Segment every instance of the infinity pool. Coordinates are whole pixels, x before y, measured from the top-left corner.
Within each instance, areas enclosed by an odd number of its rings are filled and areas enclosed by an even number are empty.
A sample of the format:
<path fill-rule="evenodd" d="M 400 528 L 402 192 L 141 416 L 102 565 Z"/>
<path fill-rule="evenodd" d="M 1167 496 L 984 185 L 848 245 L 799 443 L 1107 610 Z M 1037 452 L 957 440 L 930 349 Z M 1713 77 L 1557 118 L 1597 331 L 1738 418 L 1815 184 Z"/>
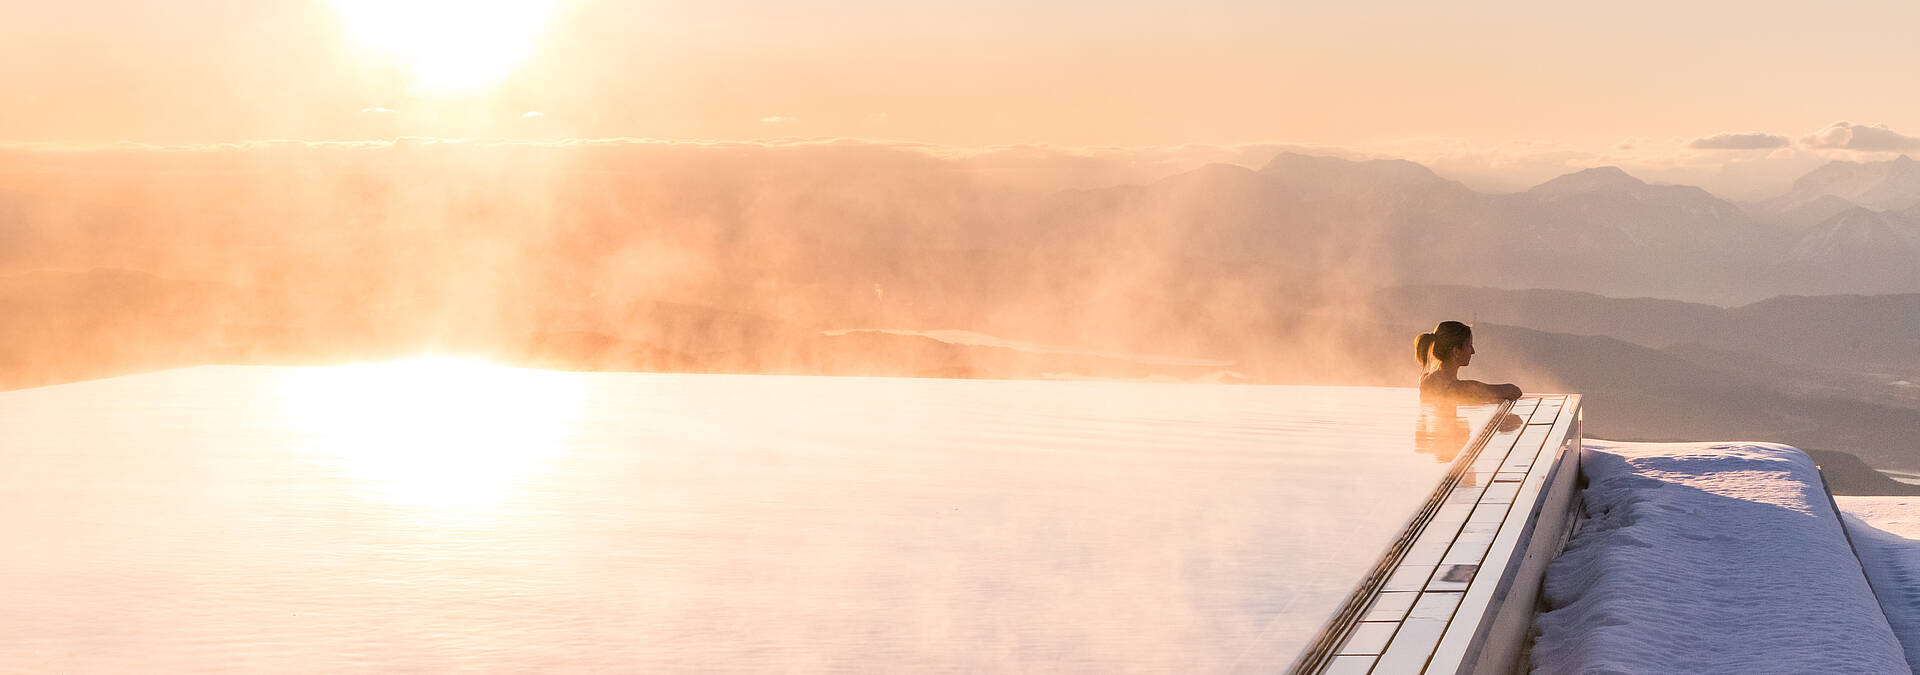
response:
<path fill-rule="evenodd" d="M 1412 389 L 543 372 L 447 359 L 333 368 L 206 367 L 0 393 L 0 598 L 0 670 L 53 672 L 210 671 L 874 671 L 975 670 L 1263 672 L 1285 667 L 1336 610 L 1440 481 L 1457 449 L 1493 410 L 1423 411 Z"/>

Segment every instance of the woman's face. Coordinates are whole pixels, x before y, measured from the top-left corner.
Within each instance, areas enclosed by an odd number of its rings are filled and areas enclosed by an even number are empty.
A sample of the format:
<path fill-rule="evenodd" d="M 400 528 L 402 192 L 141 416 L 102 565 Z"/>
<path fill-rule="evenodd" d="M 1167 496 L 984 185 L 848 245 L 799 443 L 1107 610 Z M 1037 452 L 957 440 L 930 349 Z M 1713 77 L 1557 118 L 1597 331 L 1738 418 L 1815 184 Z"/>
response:
<path fill-rule="evenodd" d="M 1472 356 L 1475 352 L 1473 345 L 1472 339 L 1468 337 L 1455 351 L 1454 355 L 1458 365 L 1463 367 L 1469 365 Z"/>

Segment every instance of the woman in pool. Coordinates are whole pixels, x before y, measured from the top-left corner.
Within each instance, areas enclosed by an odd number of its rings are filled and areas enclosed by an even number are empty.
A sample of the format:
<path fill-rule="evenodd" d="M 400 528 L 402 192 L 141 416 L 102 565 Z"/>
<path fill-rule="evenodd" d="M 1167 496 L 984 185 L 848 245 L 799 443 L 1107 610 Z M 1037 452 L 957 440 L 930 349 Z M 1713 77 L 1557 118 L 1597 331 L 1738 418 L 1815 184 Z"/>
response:
<path fill-rule="evenodd" d="M 1417 356 L 1424 369 L 1420 384 L 1421 398 L 1447 399 L 1462 402 L 1492 402 L 1515 399 L 1523 394 L 1514 384 L 1491 384 L 1458 378 L 1458 370 L 1469 364 L 1474 351 L 1470 326 L 1456 321 L 1443 321 L 1431 332 L 1420 335 L 1416 343 Z"/>

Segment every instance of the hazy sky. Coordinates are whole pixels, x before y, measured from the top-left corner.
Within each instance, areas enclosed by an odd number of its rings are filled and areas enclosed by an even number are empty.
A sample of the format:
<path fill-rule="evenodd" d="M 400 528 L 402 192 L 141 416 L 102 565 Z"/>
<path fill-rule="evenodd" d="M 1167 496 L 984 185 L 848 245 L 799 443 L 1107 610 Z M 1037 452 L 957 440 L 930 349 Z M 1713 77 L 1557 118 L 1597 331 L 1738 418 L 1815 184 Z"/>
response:
<path fill-rule="evenodd" d="M 1630 0 L 1596 3 L 1472 0 L 1444 3 L 1403 0 L 1152 2 L 956 2 L 683 0 L 503 2 L 434 0 L 6 0 L 0 12 L 0 92 L 0 142 L 182 144 L 276 138 L 319 140 L 389 138 L 397 135 L 699 139 L 854 137 L 965 146 L 1016 144 L 1148 146 L 1282 142 L 1386 152 L 1431 161 L 1444 152 L 1585 162 L 1725 164 L 1817 152 L 1813 135 L 1837 121 L 1890 127 L 1896 147 L 1920 132 L 1920 51 L 1911 47 L 1920 7 L 1914 0 L 1842 0 L 1825 4 Z M 1707 143 L 1738 148 L 1687 148 L 1694 140 L 1725 133 L 1762 134 Z"/>

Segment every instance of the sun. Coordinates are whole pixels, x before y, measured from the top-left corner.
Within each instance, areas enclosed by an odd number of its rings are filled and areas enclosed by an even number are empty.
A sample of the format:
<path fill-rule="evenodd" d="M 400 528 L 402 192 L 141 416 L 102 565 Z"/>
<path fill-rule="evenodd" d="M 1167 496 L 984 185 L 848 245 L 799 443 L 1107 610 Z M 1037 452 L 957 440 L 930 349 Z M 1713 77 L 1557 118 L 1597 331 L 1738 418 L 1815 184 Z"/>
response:
<path fill-rule="evenodd" d="M 332 0 L 347 35 L 359 49 L 392 61 L 407 72 L 417 93 L 438 94 L 469 92 L 496 85 L 527 58 L 554 11 L 555 0 Z"/>

